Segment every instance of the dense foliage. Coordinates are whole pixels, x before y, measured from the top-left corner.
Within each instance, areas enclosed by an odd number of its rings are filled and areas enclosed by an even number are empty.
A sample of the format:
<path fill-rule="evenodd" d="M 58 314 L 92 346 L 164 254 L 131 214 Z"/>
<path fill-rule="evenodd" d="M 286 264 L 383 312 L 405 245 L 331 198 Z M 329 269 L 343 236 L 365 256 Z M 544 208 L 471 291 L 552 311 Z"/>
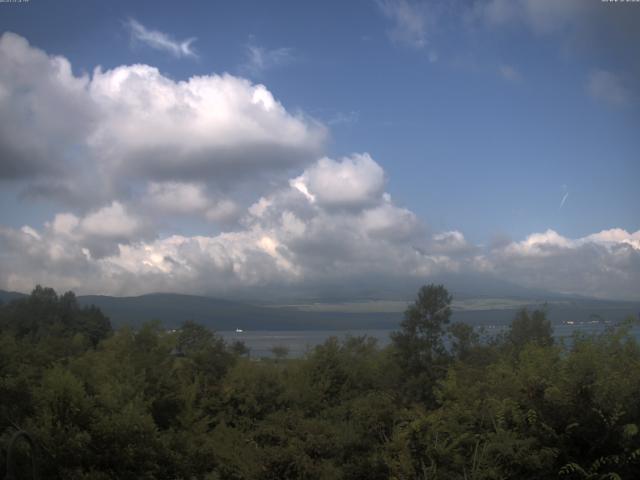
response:
<path fill-rule="evenodd" d="M 288 359 L 286 350 L 274 352 L 275 359 L 251 360 L 242 344 L 228 345 L 210 331 L 189 321 L 178 331 L 166 331 L 157 323 L 148 323 L 137 331 L 127 328 L 112 331 L 108 321 L 98 309 L 79 308 L 71 292 L 59 297 L 51 289 L 36 288 L 30 297 L 0 307 L 0 441 L 3 478 L 7 441 L 18 428 L 30 431 L 38 444 L 42 479 L 463 479 L 640 478 L 640 347 L 623 324 L 598 336 L 575 336 L 567 345 L 555 344 L 544 311 L 519 312 L 507 334 L 483 342 L 469 325 L 449 323 L 451 297 L 441 285 L 422 288 L 390 346 L 381 350 L 371 338 L 330 339 L 300 359 Z M 26 447 L 17 458 L 24 465 L 30 454 Z"/>

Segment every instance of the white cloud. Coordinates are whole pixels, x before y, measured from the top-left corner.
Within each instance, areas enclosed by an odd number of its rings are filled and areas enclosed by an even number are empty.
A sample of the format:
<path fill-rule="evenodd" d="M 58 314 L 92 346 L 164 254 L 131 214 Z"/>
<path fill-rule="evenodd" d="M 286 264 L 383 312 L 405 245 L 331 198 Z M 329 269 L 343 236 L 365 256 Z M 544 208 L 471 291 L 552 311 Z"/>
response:
<path fill-rule="evenodd" d="M 447 231 L 437 233 L 432 236 L 432 240 L 431 249 L 438 253 L 452 255 L 463 255 L 466 253 L 477 252 L 478 249 L 469 243 L 462 232 L 455 230 Z"/>
<path fill-rule="evenodd" d="M 150 182 L 147 188 L 146 196 L 143 201 L 152 207 L 166 213 L 181 214 L 187 214 L 204 211 L 210 206 L 210 201 L 205 193 L 203 185 L 195 183 L 175 182 Z"/>
<path fill-rule="evenodd" d="M 197 58 L 197 54 L 192 46 L 196 38 L 191 38 L 181 41 L 177 41 L 171 38 L 168 34 L 155 30 L 150 30 L 134 19 L 130 18 L 125 22 L 125 26 L 129 31 L 133 40 L 143 43 L 151 48 L 166 52 L 178 58 L 185 57 Z"/>
<path fill-rule="evenodd" d="M 88 139 L 89 146 L 98 154 L 101 163 L 107 164 L 118 173 L 160 179 L 207 179 L 227 182 L 229 178 L 260 174 L 270 170 L 284 169 L 307 162 L 320 152 L 326 134 L 324 128 L 301 117 L 290 115 L 263 85 L 254 85 L 244 79 L 228 75 L 195 77 L 183 82 L 176 82 L 163 76 L 154 67 L 135 65 L 104 72 L 98 69 L 94 74 L 90 91 L 101 112 L 101 122 Z"/>
<path fill-rule="evenodd" d="M 505 248 L 503 253 L 507 255 L 536 256 L 549 256 L 554 254 L 558 248 L 568 248 L 572 246 L 572 241 L 560 235 L 553 230 L 547 230 L 547 232 L 531 234 L 524 240 L 520 242 L 512 243 Z"/>
<path fill-rule="evenodd" d="M 69 213 L 60 213 L 55 215 L 54 219 L 51 223 L 51 228 L 54 234 L 64 236 L 68 236 L 73 235 L 79 225 L 80 221 L 78 217 L 73 214 Z"/>
<path fill-rule="evenodd" d="M 306 170 L 301 177 L 308 179 L 319 201 L 311 201 L 296 188 L 294 182 L 264 197 L 248 210 L 240 230 L 210 236 L 171 236 L 154 240 L 144 237 L 144 231 L 134 232 L 139 225 L 123 205 L 115 203 L 92 212 L 83 218 L 68 214 L 60 214 L 40 232 L 30 228 L 29 243 L 18 239 L 28 233 L 4 229 L 0 233 L 0 242 L 9 246 L 0 250 L 0 278 L 0 284 L 14 289 L 31 281 L 46 281 L 61 288 L 117 293 L 137 293 L 160 290 L 223 293 L 231 289 L 261 286 L 312 284 L 319 281 L 333 281 L 343 277 L 361 276 L 382 270 L 394 275 L 431 271 L 436 262 L 427 256 L 417 254 L 410 242 L 418 239 L 419 223 L 413 213 L 392 203 L 388 194 L 383 194 L 384 171 L 369 155 L 361 154 L 336 161 L 324 158 Z M 147 192 L 157 204 L 167 208 L 175 202 L 201 211 L 209 206 L 203 191 L 191 184 L 151 184 Z M 348 196 L 335 190 L 330 180 L 331 174 L 339 186 L 352 190 Z M 46 245 L 53 246 L 67 255 L 64 259 L 54 256 Z M 30 257 L 23 268 L 12 261 L 17 257 Z M 90 278 L 83 278 L 80 272 L 66 277 L 65 272 L 73 270 L 89 272 Z M 126 237 L 120 241 L 112 241 L 115 235 Z M 45 272 L 38 272 L 39 264 L 44 265 Z"/>
<path fill-rule="evenodd" d="M 277 208 L 279 221 L 258 221 L 242 231 L 190 237 L 176 235 L 156 240 L 122 244 L 111 254 L 98 258 L 88 254 L 82 242 L 48 228 L 38 232 L 31 228 L 19 230 L 0 228 L 0 287 L 26 290 L 40 281 L 61 288 L 75 288 L 82 292 L 129 294 L 161 290 L 206 293 L 220 295 L 247 288 L 286 288 L 291 295 L 305 286 L 329 283 L 347 288 L 356 278 L 360 286 L 403 280 L 425 282 L 442 274 L 454 273 L 470 275 L 477 279 L 495 279 L 538 289 L 611 298 L 640 299 L 637 287 L 640 276 L 640 232 L 630 233 L 618 229 L 599 233 L 578 239 L 568 239 L 552 231 L 532 235 L 525 240 L 490 250 L 475 247 L 470 252 L 460 232 L 445 232 L 437 239 L 437 248 L 427 246 L 417 249 L 412 244 L 416 239 L 381 236 L 366 213 L 332 213 L 318 211 L 310 218 L 301 218 L 281 205 Z M 387 220 L 392 221 L 398 217 L 392 214 Z"/>
<path fill-rule="evenodd" d="M 75 76 L 68 61 L 62 57 L 52 57 L 29 45 L 25 38 L 6 32 L 0 38 L 0 91 L 4 92 L 0 97 L 0 178 L 27 181 L 27 190 L 32 196 L 64 199 L 70 203 L 100 205 L 116 197 L 125 198 L 137 182 L 204 182 L 210 190 L 220 189 L 231 190 L 239 182 L 252 181 L 259 185 L 265 178 L 286 175 L 287 170 L 307 165 L 321 154 L 327 134 L 325 127 L 301 114 L 291 115 L 265 86 L 231 75 L 207 75 L 176 81 L 161 74 L 156 68 L 146 65 L 121 66 L 107 71 L 97 67 L 92 75 Z"/>
<path fill-rule="evenodd" d="M 77 247 L 84 248 L 93 256 L 99 258 L 110 254 L 117 250 L 118 245 L 152 238 L 154 234 L 153 229 L 148 222 L 132 212 L 125 206 L 116 200 L 112 203 L 90 212 L 85 217 L 79 217 L 69 212 L 56 214 L 53 220 L 45 224 L 45 236 L 52 245 L 59 245 L 60 242 L 73 244 L 72 252 Z"/>
<path fill-rule="evenodd" d="M 340 162 L 327 158 L 322 159 L 305 171 L 303 175 L 293 180 L 292 184 L 309 198 L 324 206 L 333 207 L 359 207 L 379 201 L 384 190 L 384 170 L 366 153 L 343 158 Z"/>
<path fill-rule="evenodd" d="M 620 76 L 604 70 L 595 70 L 590 73 L 588 77 L 586 89 L 588 94 L 597 101 L 601 101 L 610 106 L 617 107 L 622 107 L 627 105 L 631 102 L 632 94 L 630 90 L 626 88 Z"/>
<path fill-rule="evenodd" d="M 399 241 L 407 239 L 413 236 L 419 229 L 419 222 L 413 212 L 395 205 L 390 201 L 385 201 L 381 204 L 363 211 L 359 219 L 362 229 L 370 236 L 374 238 L 384 238 Z"/>
<path fill-rule="evenodd" d="M 572 240 L 553 231 L 536 233 L 519 242 L 504 242 L 489 249 L 471 245 L 460 231 L 428 233 L 413 212 L 396 204 L 385 190 L 385 170 L 368 154 L 355 154 L 339 159 L 320 158 L 327 130 L 306 117 L 289 114 L 265 87 L 231 75 L 209 75 L 176 82 L 147 65 L 123 66 L 78 77 L 64 58 L 48 56 L 15 34 L 0 36 L 0 174 L 5 181 L 38 182 L 34 187 L 75 190 L 78 208 L 60 213 L 39 229 L 29 225 L 19 229 L 0 227 L 0 288 L 30 290 L 36 282 L 86 293 L 136 294 L 159 290 L 223 295 L 238 289 L 287 287 L 290 292 L 320 284 L 385 288 L 397 282 L 422 283 L 439 274 L 454 272 L 493 276 L 522 285 L 593 295 L 638 299 L 640 275 L 640 235 L 615 228 Z M 189 215 L 217 223 L 241 216 L 233 228 L 208 235 L 157 235 L 157 223 L 169 215 Z M 243 182 L 253 182 L 238 199 Z"/>
<path fill-rule="evenodd" d="M 635 250 L 640 250 L 640 230 L 634 233 L 630 233 L 623 229 L 616 228 L 602 231 L 588 236 L 583 239 L 583 243 L 592 242 L 609 246 L 614 246 L 617 244 L 626 244 L 630 246 Z"/>
<path fill-rule="evenodd" d="M 620 229 L 612 229 L 577 239 L 569 239 L 552 230 L 531 235 L 521 242 L 514 242 L 503 247 L 497 248 L 482 257 L 484 269 L 492 272 L 499 277 L 527 287 L 535 287 L 550 291 L 588 295 L 605 298 L 622 298 L 640 300 L 640 292 L 637 287 L 640 281 L 640 232 L 630 233 Z"/>
<path fill-rule="evenodd" d="M 126 239 L 134 237 L 141 231 L 141 222 L 128 213 L 125 208 L 120 202 L 114 201 L 113 203 L 87 215 L 79 224 L 82 231 L 89 236 Z"/>
<path fill-rule="evenodd" d="M 488 248 L 473 245 L 457 230 L 427 234 L 413 212 L 395 204 L 383 189 L 384 172 L 370 156 L 361 154 L 339 160 L 322 159 L 294 179 L 306 184 L 311 172 L 319 172 L 323 180 L 316 183 L 310 180 L 310 192 L 304 193 L 293 180 L 288 186 L 277 188 L 250 206 L 237 230 L 210 235 L 154 237 L 124 205 L 113 203 L 81 217 L 61 213 L 40 230 L 27 226 L 19 230 L 0 227 L 0 288 L 27 290 L 37 282 L 87 293 L 135 294 L 156 291 L 172 291 L 221 295 L 252 289 L 252 293 L 280 290 L 295 294 L 324 284 L 346 289 L 352 287 L 382 289 L 398 284 L 410 285 L 424 283 L 448 274 L 469 275 L 481 283 L 493 279 L 539 289 L 615 298 L 640 298 L 640 231 L 633 233 L 620 229 L 607 230 L 573 240 L 552 230 L 530 235 L 522 241 L 506 241 Z M 162 185 L 148 189 L 164 200 L 180 201 L 201 211 L 209 206 L 206 195 L 194 185 Z M 350 197 L 340 196 L 328 179 L 332 176 L 336 184 L 360 193 Z"/>

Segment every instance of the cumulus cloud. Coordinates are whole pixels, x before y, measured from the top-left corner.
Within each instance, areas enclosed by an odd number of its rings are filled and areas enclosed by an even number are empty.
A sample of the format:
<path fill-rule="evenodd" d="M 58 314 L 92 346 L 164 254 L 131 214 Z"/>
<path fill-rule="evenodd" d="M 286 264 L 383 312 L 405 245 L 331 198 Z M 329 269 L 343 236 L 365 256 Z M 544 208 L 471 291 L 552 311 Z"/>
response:
<path fill-rule="evenodd" d="M 142 43 L 151 48 L 168 53 L 178 58 L 185 57 L 197 58 L 197 55 L 192 46 L 196 39 L 191 38 L 181 41 L 176 41 L 169 35 L 160 31 L 149 29 L 134 19 L 130 18 L 125 21 L 125 27 L 129 30 L 132 40 Z"/>
<path fill-rule="evenodd" d="M 520 241 L 504 241 L 487 248 L 471 244 L 460 231 L 432 232 L 408 209 L 396 203 L 385 190 L 385 170 L 366 152 L 335 159 L 322 156 L 326 128 L 303 116 L 290 114 L 265 87 L 231 75 L 209 75 L 176 82 L 148 65 L 121 66 L 107 71 L 98 68 L 90 75 L 76 76 L 65 58 L 49 56 L 14 34 L 0 36 L 0 178 L 29 184 L 28 194 L 67 199 L 77 208 L 67 208 L 42 226 L 0 227 L 0 288 L 26 291 L 38 283 L 85 293 L 140 294 L 159 290 L 223 295 L 244 289 L 280 288 L 292 294 L 319 285 L 375 285 L 379 288 L 402 282 L 422 283 L 451 272 L 503 279 L 520 285 L 607 297 L 640 298 L 640 234 L 614 228 L 573 240 L 553 231 L 536 233 Z M 158 235 L 158 222 L 166 217 L 186 215 L 219 224 L 213 228 L 205 223 L 207 235 Z M 244 182 L 254 182 L 243 199 L 236 198 Z"/>
<path fill-rule="evenodd" d="M 463 255 L 466 253 L 478 252 L 478 249 L 468 242 L 463 233 L 457 230 L 440 232 L 432 235 L 432 240 L 431 249 L 438 253 L 452 255 Z"/>
<path fill-rule="evenodd" d="M 588 236 L 583 239 L 582 243 L 594 242 L 600 244 L 611 247 L 614 247 L 618 244 L 625 244 L 630 246 L 635 250 L 640 250 L 640 231 L 631 234 L 623 229 L 616 228 L 602 231 Z"/>
<path fill-rule="evenodd" d="M 91 76 L 75 77 L 68 61 L 61 57 L 50 57 L 15 34 L 5 33 L 0 39 L 0 110 L 2 117 L 0 132 L 4 159 L 0 173 L 3 177 L 36 177 L 48 172 L 66 176 L 73 172 L 74 165 L 105 175 L 116 182 L 131 175 L 152 179 L 183 178 L 226 182 L 244 175 L 302 165 L 309 162 L 321 151 L 326 134 L 324 127 L 302 116 L 289 114 L 265 87 L 231 75 L 213 75 L 193 77 L 185 81 L 175 81 L 161 74 L 156 68 L 146 65 L 121 66 L 104 72 L 99 66 Z"/>
<path fill-rule="evenodd" d="M 56 214 L 52 221 L 45 224 L 45 234 L 42 238 L 53 239 L 53 245 L 59 239 L 79 245 L 86 250 L 94 257 L 98 258 L 114 253 L 119 245 L 154 237 L 154 230 L 148 221 L 131 212 L 120 202 L 115 201 L 110 204 L 89 212 L 83 217 L 79 217 L 70 212 Z"/>
<path fill-rule="evenodd" d="M 506 241 L 483 247 L 473 245 L 457 230 L 429 234 L 411 211 L 396 204 L 382 188 L 384 171 L 369 155 L 361 154 L 337 160 L 323 158 L 283 186 L 262 197 L 246 210 L 238 229 L 211 235 L 157 237 L 145 234 L 144 225 L 122 205 L 114 203 L 80 217 L 70 214 L 59 214 L 41 229 L 26 226 L 21 229 L 0 228 L 0 288 L 24 290 L 39 282 L 80 291 L 123 294 L 169 291 L 225 295 L 245 289 L 279 289 L 291 295 L 323 285 L 384 287 L 398 283 L 423 283 L 453 273 L 472 276 L 477 279 L 498 279 L 527 287 L 603 297 L 640 299 L 637 287 L 640 277 L 640 231 L 633 233 L 620 229 L 607 230 L 577 239 L 570 239 L 552 230 L 533 234 L 521 241 Z M 194 185 L 151 185 L 149 192 L 157 195 L 159 202 L 177 200 L 190 208 L 205 210 L 209 205 L 206 195 Z M 359 194 L 346 198 L 338 195 L 329 182 L 309 180 L 317 170 L 323 175 L 334 175 L 336 182 L 346 182 Z M 354 187 L 350 182 L 360 175 L 367 188 Z"/>
<path fill-rule="evenodd" d="M 152 211 L 162 215 L 195 215 L 214 221 L 226 221 L 238 215 L 239 206 L 232 200 L 222 197 L 213 197 L 208 193 L 204 184 L 193 182 L 180 182 L 171 181 L 167 182 L 149 182 L 141 203 Z"/>
<path fill-rule="evenodd" d="M 132 65 L 104 72 L 98 68 L 94 73 L 89 92 L 101 113 L 101 121 L 87 139 L 87 143 L 102 164 L 108 165 L 116 174 L 161 179 L 208 179 L 212 181 L 223 181 L 280 169 L 285 169 L 308 162 L 320 152 L 325 136 L 325 128 L 301 117 L 290 115 L 263 85 L 253 85 L 247 80 L 229 75 L 195 77 L 183 82 L 176 82 L 164 76 L 155 68 L 144 65 Z"/>
<path fill-rule="evenodd" d="M 139 221 L 128 214 L 123 205 L 118 202 L 113 202 L 112 204 L 89 214 L 84 218 L 80 224 L 83 231 L 88 235 L 93 236 L 111 238 L 130 238 L 136 236 L 140 228 Z"/>
<path fill-rule="evenodd" d="M 536 287 L 554 291 L 613 298 L 640 299 L 640 292 L 637 286 L 640 279 L 640 251 L 638 242 L 640 231 L 633 233 L 620 229 L 613 229 L 600 232 L 577 239 L 569 239 L 552 230 L 531 235 L 521 242 L 513 242 L 501 248 L 495 249 L 483 257 L 485 267 L 501 277 L 527 287 Z"/>
<path fill-rule="evenodd" d="M 206 209 L 209 205 L 209 201 L 206 197 L 202 185 L 192 183 L 176 182 L 151 182 L 148 186 L 145 201 L 149 203 L 152 207 L 157 208 L 164 212 L 186 214 Z"/>
<path fill-rule="evenodd" d="M 11 33 L 4 33 L 0 39 L 0 134 L 0 179 L 21 179 L 35 176 L 48 177 L 63 175 L 83 152 L 79 140 L 89 134 L 96 120 L 95 111 L 86 103 L 86 90 L 90 79 L 86 76 L 74 76 L 70 64 L 64 57 L 48 56 L 40 50 L 32 48 L 24 38 Z"/>
<path fill-rule="evenodd" d="M 335 281 L 342 277 L 365 276 L 381 270 L 394 275 L 432 271 L 437 261 L 413 249 L 412 242 L 420 242 L 420 224 L 413 213 L 394 204 L 389 195 L 382 190 L 384 174 L 381 167 L 368 155 L 362 153 L 338 161 L 325 158 L 308 168 L 300 177 L 307 180 L 314 197 L 306 196 L 293 182 L 261 198 L 246 211 L 240 230 L 209 236 L 172 236 L 147 240 L 134 231 L 139 226 L 122 205 L 115 203 L 80 218 L 70 214 L 58 215 L 39 232 L 30 227 L 21 231 L 3 229 L 0 233 L 4 246 L 0 260 L 0 284 L 10 288 L 18 288 L 30 282 L 54 278 L 56 269 L 62 269 L 55 284 L 86 291 L 93 288 L 98 291 L 116 293 L 173 290 L 221 293 L 236 288 L 266 285 L 302 285 L 322 281 Z M 151 184 L 147 193 L 164 209 L 176 203 L 192 209 L 204 210 L 209 206 L 206 195 L 197 186 L 182 184 Z M 17 256 L 35 256 L 46 268 L 41 277 L 36 268 L 19 268 L 12 261 Z M 80 270 L 91 273 L 91 278 L 79 281 L 78 274 L 63 276 L 69 265 L 81 265 Z M 332 174 L 339 185 L 353 189 L 356 193 L 346 196 L 338 193 L 325 177 Z M 107 239 L 118 247 L 107 254 L 103 251 L 95 253 L 94 242 Z M 63 259 L 50 254 L 51 248 L 66 252 Z M 112 241 L 121 235 L 139 240 Z"/>
<path fill-rule="evenodd" d="M 119 245 L 113 254 L 96 258 L 82 242 L 67 233 L 79 227 L 73 219 L 60 217 L 41 231 L 28 227 L 19 230 L 0 228 L 1 256 L 0 284 L 5 288 L 24 290 L 39 282 L 86 292 L 125 294 L 165 291 L 195 292 L 221 295 L 245 288 L 286 288 L 290 295 L 307 286 L 328 283 L 345 287 L 357 279 L 362 286 L 399 279 L 425 282 L 444 274 L 454 273 L 471 275 L 475 278 L 498 279 L 527 287 L 608 298 L 639 299 L 637 287 L 640 278 L 640 232 L 630 233 L 620 230 L 605 231 L 578 239 L 568 239 L 552 231 L 532 235 L 524 240 L 489 249 L 469 246 L 460 232 L 446 232 L 435 238 L 435 245 L 414 246 L 417 238 L 380 235 L 379 224 L 371 223 L 366 210 L 357 214 L 343 212 L 331 214 L 320 211 L 305 219 L 276 202 L 270 206 L 272 215 L 259 219 L 254 217 L 246 229 L 209 236 L 171 236 L 154 240 Z M 392 232 L 408 220 L 401 215 L 387 216 L 387 222 L 397 222 Z"/>
<path fill-rule="evenodd" d="M 291 184 L 300 191 L 310 200 L 328 207 L 359 207 L 378 201 L 384 191 L 384 171 L 367 153 L 357 154 L 344 158 L 340 162 L 327 158 L 323 158 L 310 168 L 305 171 L 303 175 L 293 180 Z"/>

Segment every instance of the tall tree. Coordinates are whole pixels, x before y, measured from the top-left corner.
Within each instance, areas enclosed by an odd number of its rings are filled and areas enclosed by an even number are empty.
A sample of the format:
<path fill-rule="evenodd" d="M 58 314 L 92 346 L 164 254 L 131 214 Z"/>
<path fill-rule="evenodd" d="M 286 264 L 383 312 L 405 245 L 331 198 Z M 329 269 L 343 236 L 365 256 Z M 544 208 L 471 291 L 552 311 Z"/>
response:
<path fill-rule="evenodd" d="M 553 330 L 550 322 L 546 317 L 546 313 L 544 309 L 536 309 L 530 314 L 526 308 L 519 310 L 511 324 L 507 336 L 508 341 L 516 350 L 520 350 L 526 343 L 534 343 L 540 346 L 549 346 L 553 344 Z"/>
<path fill-rule="evenodd" d="M 407 377 L 406 386 L 406 392 L 411 400 L 417 400 L 432 404 L 435 399 L 433 395 L 433 388 L 436 381 L 443 377 L 448 357 L 443 338 L 446 325 L 450 322 L 452 297 L 444 286 L 431 284 L 420 288 L 416 301 L 405 312 L 405 317 L 401 325 L 401 331 L 392 333 L 391 337 L 395 350 L 396 359 Z"/>

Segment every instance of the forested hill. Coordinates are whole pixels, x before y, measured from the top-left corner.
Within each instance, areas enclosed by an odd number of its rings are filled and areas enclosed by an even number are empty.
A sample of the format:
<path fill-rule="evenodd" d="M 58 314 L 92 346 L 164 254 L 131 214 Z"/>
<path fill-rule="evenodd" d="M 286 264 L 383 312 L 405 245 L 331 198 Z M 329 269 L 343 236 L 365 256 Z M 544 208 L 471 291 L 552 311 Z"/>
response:
<path fill-rule="evenodd" d="M 373 307 L 368 311 L 349 312 L 340 310 L 339 306 L 330 310 L 311 310 L 289 306 L 267 306 L 213 298 L 204 296 L 162 293 L 128 297 L 117 297 L 96 295 L 78 296 L 78 303 L 83 306 L 97 305 L 109 318 L 115 326 L 124 325 L 138 326 L 149 320 L 159 320 L 168 328 L 177 327 L 187 320 L 192 320 L 219 331 L 240 329 L 249 330 L 329 330 L 352 329 L 396 329 L 403 317 L 403 307 L 393 311 L 376 311 Z M 629 302 L 567 297 L 563 299 L 555 298 L 548 302 L 548 318 L 555 324 L 567 321 L 585 322 L 603 320 L 618 321 L 630 315 L 636 317 L 640 311 L 640 302 Z M 545 300 L 524 301 L 520 298 L 510 303 L 509 298 L 494 299 L 470 297 L 459 302 L 453 301 L 453 319 L 472 324 L 509 324 L 516 310 L 523 307 L 538 308 Z M 26 295 L 20 293 L 0 290 L 0 300 L 4 303 Z"/>
<path fill-rule="evenodd" d="M 25 297 L 27 295 L 22 293 L 17 292 L 0 290 L 0 303 L 8 303 L 13 300 Z"/>
<path fill-rule="evenodd" d="M 396 328 L 401 318 L 400 312 L 384 313 L 348 313 L 306 312 L 293 308 L 260 306 L 202 296 L 175 294 L 148 294 L 139 296 L 119 297 L 97 295 L 77 296 L 78 303 L 83 306 L 96 305 L 107 315 L 115 326 L 124 325 L 138 326 L 149 320 L 158 320 L 168 328 L 178 327 L 185 321 L 194 321 L 216 330 L 233 330 L 237 328 L 256 330 L 318 329 L 365 328 Z M 5 303 L 25 295 L 20 293 L 0 291 L 0 300 Z"/>
<path fill-rule="evenodd" d="M 387 328 L 395 328 L 401 319 L 401 312 L 383 313 L 365 313 L 307 312 L 289 307 L 269 307 L 199 296 L 175 294 L 149 294 L 135 297 L 79 296 L 79 303 L 83 305 L 94 304 L 107 314 L 115 325 L 129 324 L 136 325 L 147 320 L 159 320 L 168 327 L 177 327 L 187 320 L 195 321 L 216 330 L 232 330 L 239 328 L 250 330 L 283 330 L 312 329 L 316 330 L 350 328 L 356 329 Z"/>

